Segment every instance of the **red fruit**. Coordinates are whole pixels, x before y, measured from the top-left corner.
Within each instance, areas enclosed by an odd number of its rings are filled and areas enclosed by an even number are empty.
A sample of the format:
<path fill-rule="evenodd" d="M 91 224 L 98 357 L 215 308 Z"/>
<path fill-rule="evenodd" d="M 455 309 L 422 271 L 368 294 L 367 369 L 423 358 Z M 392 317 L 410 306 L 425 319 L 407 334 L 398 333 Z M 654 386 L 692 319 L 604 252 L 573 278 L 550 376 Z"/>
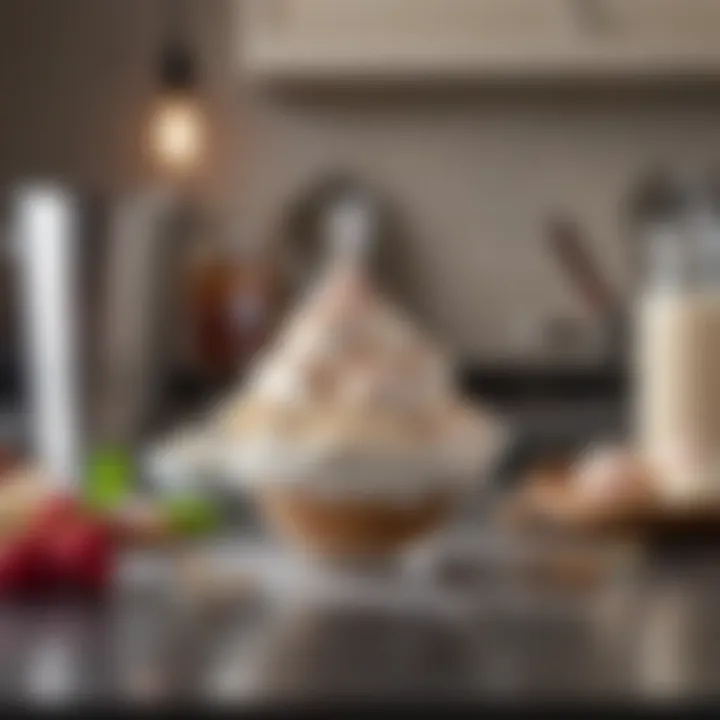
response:
<path fill-rule="evenodd" d="M 54 576 L 48 562 L 48 558 L 43 541 L 38 536 L 28 535 L 12 540 L 0 549 L 0 597 L 18 597 L 39 594 L 50 589 L 54 583 Z"/>
<path fill-rule="evenodd" d="M 42 505 L 34 519 L 32 524 L 35 529 L 41 532 L 52 531 L 57 528 L 74 523 L 82 516 L 82 508 L 78 502 L 74 497 L 67 495 L 57 495 L 50 498 Z"/>
<path fill-rule="evenodd" d="M 101 592 L 107 588 L 114 567 L 115 550 L 109 529 L 103 524 L 89 519 L 60 528 L 46 539 L 49 543 L 48 550 L 54 573 L 60 578 L 63 585 L 69 589 L 92 593 Z"/>

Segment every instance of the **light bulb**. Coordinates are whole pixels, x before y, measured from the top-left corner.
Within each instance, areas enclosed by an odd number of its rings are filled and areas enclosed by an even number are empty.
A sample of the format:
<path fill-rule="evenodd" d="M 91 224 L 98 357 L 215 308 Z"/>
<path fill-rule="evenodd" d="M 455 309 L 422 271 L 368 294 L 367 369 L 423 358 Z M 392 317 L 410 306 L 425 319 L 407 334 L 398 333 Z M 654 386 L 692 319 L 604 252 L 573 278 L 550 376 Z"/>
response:
<path fill-rule="evenodd" d="M 161 97 L 150 121 L 150 145 L 153 156 L 163 168 L 176 172 L 187 172 L 196 167 L 200 161 L 204 148 L 204 118 L 198 104 L 192 96 L 187 94 L 179 94 Z"/>

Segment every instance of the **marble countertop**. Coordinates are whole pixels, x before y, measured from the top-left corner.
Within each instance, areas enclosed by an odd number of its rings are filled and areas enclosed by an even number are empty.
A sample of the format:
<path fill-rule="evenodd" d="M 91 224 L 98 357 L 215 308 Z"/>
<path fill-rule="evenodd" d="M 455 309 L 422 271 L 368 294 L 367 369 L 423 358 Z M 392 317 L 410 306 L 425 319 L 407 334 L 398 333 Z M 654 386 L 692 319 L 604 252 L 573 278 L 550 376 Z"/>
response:
<path fill-rule="evenodd" d="M 127 556 L 111 601 L 101 606 L 59 604 L 31 607 L 0 607 L 0 697 L 8 701 L 35 704 L 194 702 L 205 704 L 341 699 L 349 700 L 422 699 L 535 701 L 545 699 L 648 701 L 705 697 L 720 687 L 720 564 L 713 548 L 653 553 L 609 573 L 587 588 L 540 582 L 518 568 L 538 548 L 494 528 L 482 503 L 469 508 L 442 540 L 419 549 L 393 566 L 341 568 L 317 565 L 272 543 L 258 531 L 164 554 Z M 589 438 L 623 434 L 624 414 L 617 402 L 598 399 L 584 404 L 515 404 L 501 409 L 531 446 L 576 445 Z M 187 572 L 199 562 L 206 575 Z"/>
<path fill-rule="evenodd" d="M 317 564 L 263 540 L 230 539 L 170 555 L 128 557 L 113 601 L 101 606 L 62 605 L 0 608 L 0 696 L 8 701 L 50 705 L 79 702 L 146 703 L 181 700 L 208 704 L 340 699 L 348 700 L 421 699 L 536 701 L 540 699 L 648 701 L 704 697 L 720 688 L 720 563 L 712 550 L 650 556 L 587 587 L 540 583 L 521 573 L 506 572 L 526 550 L 523 545 L 482 528 L 471 537 L 438 544 L 432 552 L 417 550 L 398 565 L 340 569 Z M 201 557 L 206 575 L 187 573 Z M 461 573 L 443 572 L 457 563 Z"/>

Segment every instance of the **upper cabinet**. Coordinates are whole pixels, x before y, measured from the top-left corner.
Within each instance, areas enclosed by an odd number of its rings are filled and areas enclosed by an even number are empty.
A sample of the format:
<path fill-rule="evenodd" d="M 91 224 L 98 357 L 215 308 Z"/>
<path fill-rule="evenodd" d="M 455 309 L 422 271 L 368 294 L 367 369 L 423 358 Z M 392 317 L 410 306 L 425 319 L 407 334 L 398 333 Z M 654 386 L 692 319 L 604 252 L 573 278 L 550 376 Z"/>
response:
<path fill-rule="evenodd" d="M 628 78 L 714 75 L 720 72 L 720 0 L 238 0 L 240 35 L 237 46 L 239 65 L 251 78 L 283 81 L 362 80 L 376 81 L 452 79 L 489 80 L 546 78 Z"/>
<path fill-rule="evenodd" d="M 611 25 L 611 29 L 617 38 L 631 40 L 642 45 L 657 47 L 663 45 L 669 49 L 686 50 L 693 46 L 707 48 L 717 43 L 720 38 L 720 2 L 716 0 L 603 0 L 596 5 L 602 8 Z"/>

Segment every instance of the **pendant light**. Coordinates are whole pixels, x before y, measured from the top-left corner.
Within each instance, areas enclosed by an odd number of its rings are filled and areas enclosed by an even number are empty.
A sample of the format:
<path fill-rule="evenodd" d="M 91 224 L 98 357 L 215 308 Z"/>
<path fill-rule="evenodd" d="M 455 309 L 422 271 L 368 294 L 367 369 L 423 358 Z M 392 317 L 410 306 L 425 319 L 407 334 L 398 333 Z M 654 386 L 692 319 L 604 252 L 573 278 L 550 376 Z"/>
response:
<path fill-rule="evenodd" d="M 149 134 L 150 153 L 156 166 L 163 172 L 175 175 L 188 175 L 200 164 L 205 148 L 205 120 L 198 95 L 198 72 L 195 58 L 184 31 L 187 18 L 185 3 L 181 0 L 167 0 L 168 34 L 159 59 L 158 75 L 159 87 L 150 119 Z"/>

